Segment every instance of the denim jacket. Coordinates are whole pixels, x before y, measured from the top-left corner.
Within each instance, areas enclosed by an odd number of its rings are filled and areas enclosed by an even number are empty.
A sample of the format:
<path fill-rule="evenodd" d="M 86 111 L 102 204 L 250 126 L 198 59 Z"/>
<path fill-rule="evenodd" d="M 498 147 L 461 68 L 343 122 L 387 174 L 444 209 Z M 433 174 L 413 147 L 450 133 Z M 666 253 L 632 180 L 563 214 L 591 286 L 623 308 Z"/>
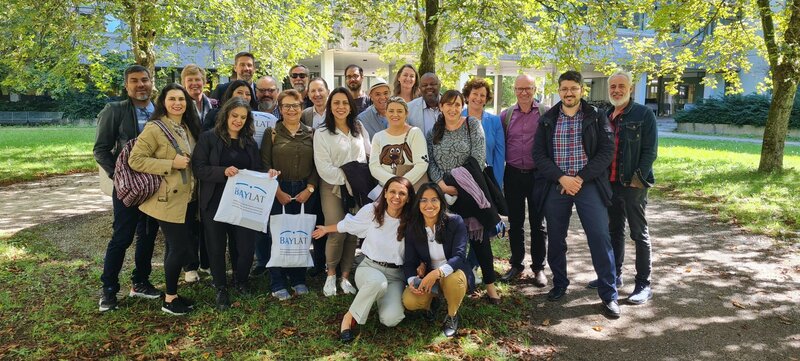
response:
<path fill-rule="evenodd" d="M 631 100 L 622 113 L 615 119 L 611 119 L 614 109 L 609 109 L 607 114 L 610 121 L 618 127 L 619 141 L 617 152 L 617 162 L 618 166 L 617 181 L 626 186 L 630 184 L 634 176 L 638 177 L 641 182 L 647 187 L 651 187 L 655 181 L 652 166 L 657 156 L 657 150 L 658 142 L 655 115 L 651 109 L 643 105 L 635 103 Z"/>

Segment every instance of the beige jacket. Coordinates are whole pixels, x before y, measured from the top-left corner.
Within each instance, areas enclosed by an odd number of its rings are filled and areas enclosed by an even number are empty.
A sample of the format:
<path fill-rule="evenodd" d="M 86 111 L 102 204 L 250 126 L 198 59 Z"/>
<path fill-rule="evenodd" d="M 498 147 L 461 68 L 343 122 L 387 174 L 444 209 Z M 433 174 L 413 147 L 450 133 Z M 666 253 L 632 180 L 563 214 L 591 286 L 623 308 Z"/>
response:
<path fill-rule="evenodd" d="M 173 146 L 160 127 L 152 122 L 148 122 L 139 136 L 129 158 L 129 166 L 136 171 L 164 176 L 158 191 L 138 207 L 146 214 L 159 220 L 172 223 L 184 223 L 188 203 L 194 198 L 193 194 L 196 190 L 195 181 L 190 165 L 183 171 L 186 175 L 186 182 L 183 181 L 183 177 L 180 170 L 172 169 L 172 163 L 177 153 Z M 177 141 L 185 155 L 190 155 L 196 142 L 188 130 L 186 132 L 189 142 L 189 149 L 185 149 L 185 144 L 172 128 L 170 119 L 162 119 L 173 136 Z"/>

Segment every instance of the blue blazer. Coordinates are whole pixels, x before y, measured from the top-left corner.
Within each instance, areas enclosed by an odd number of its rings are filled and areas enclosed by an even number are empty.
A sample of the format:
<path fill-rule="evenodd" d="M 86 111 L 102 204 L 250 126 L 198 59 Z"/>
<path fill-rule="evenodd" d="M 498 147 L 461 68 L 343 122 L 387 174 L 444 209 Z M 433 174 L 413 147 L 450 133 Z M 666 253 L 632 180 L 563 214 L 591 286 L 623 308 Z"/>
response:
<path fill-rule="evenodd" d="M 442 244 L 447 262 L 453 269 L 453 271 L 462 270 L 467 277 L 469 289 L 474 288 L 474 276 L 470 268 L 466 259 L 467 235 L 466 227 L 461 216 L 454 214 L 448 214 L 448 218 L 445 225 L 443 244 Z M 422 261 L 426 263 L 426 274 L 433 270 L 427 238 L 421 240 L 415 237 L 408 228 L 405 233 L 405 249 L 403 270 L 406 279 L 417 275 L 416 269 Z"/>
<path fill-rule="evenodd" d="M 487 164 L 493 168 L 493 173 L 501 191 L 503 188 L 504 172 L 506 155 L 505 140 L 505 135 L 500 117 L 491 113 L 484 111 L 481 117 L 481 124 L 484 130 L 486 146 L 486 158 Z M 467 116 L 469 112 L 465 108 L 461 115 Z"/>

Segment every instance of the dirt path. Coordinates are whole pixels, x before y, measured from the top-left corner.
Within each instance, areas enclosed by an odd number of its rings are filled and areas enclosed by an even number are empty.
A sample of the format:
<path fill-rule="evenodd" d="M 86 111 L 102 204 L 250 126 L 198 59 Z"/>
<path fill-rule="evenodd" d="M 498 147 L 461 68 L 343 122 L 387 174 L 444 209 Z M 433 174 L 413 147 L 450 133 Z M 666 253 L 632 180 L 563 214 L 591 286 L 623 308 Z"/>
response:
<path fill-rule="evenodd" d="M 683 207 L 676 201 L 660 199 L 651 201 L 648 209 L 653 243 L 653 277 L 654 299 L 644 306 L 622 306 L 622 317 L 616 321 L 602 317 L 596 291 L 583 288 L 594 277 L 584 235 L 574 214 L 569 241 L 569 271 L 571 282 L 569 292 L 563 301 L 553 303 L 544 300 L 548 287 L 541 290 L 530 285 L 526 277 L 510 292 L 522 292 L 529 295 L 522 304 L 504 303 L 501 308 L 527 307 L 529 318 L 516 326 L 534 338 L 533 344 L 507 344 L 512 357 L 526 359 L 544 355 L 559 360 L 594 360 L 620 357 L 629 360 L 800 360 L 800 245 L 781 245 L 767 237 L 747 234 L 727 224 L 720 224 L 707 214 Z M 1 205 L 0 232 L 11 232 L 40 223 L 57 220 L 46 231 L 48 237 L 71 256 L 95 259 L 102 256 L 104 242 L 110 235 L 110 199 L 98 191 L 96 174 L 80 174 L 0 188 Z M 619 292 L 623 299 L 633 288 L 633 244 L 629 241 L 623 274 L 626 285 Z"/>

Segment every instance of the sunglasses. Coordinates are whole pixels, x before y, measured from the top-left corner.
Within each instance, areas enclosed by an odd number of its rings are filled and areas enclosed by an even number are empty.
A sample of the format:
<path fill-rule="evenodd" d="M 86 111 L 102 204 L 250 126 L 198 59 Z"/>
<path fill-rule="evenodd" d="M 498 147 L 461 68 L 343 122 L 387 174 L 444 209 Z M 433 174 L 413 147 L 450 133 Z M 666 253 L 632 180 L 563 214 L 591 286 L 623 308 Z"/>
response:
<path fill-rule="evenodd" d="M 308 76 L 304 73 L 293 73 L 295 74 L 291 74 L 291 78 L 295 78 L 293 79 L 299 78 L 303 79 L 307 77 Z"/>

